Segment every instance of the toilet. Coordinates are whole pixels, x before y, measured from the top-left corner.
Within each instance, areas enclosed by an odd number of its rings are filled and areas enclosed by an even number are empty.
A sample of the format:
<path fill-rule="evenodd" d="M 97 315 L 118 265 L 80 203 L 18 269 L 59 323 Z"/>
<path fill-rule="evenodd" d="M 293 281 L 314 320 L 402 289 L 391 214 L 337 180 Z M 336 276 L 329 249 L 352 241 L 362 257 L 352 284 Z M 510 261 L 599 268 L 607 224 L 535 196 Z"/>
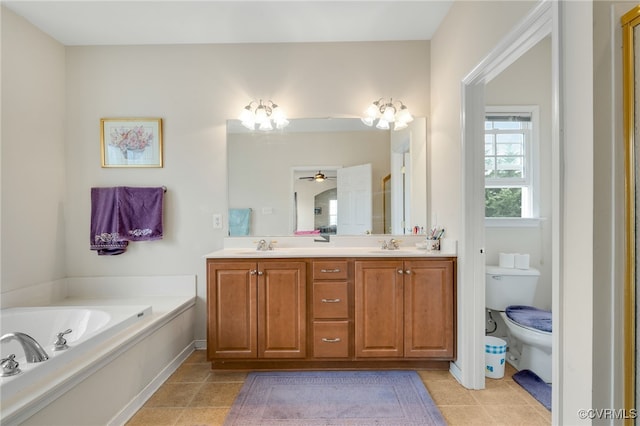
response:
<path fill-rule="evenodd" d="M 532 306 L 540 273 L 536 268 L 525 269 L 503 268 L 496 266 L 486 266 L 486 308 L 499 313 L 506 326 L 509 342 L 506 360 L 518 370 L 530 369 L 547 383 L 551 383 L 552 346 L 551 312 L 542 310 Z"/>

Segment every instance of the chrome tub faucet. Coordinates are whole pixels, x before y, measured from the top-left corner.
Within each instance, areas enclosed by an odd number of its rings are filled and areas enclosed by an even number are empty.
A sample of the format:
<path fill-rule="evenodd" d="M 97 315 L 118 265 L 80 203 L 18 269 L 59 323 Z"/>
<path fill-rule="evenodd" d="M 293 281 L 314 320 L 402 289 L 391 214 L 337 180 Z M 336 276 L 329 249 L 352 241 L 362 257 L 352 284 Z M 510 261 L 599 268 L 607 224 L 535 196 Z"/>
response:
<path fill-rule="evenodd" d="M 28 363 L 35 363 L 44 361 L 50 358 L 40 344 L 33 338 L 25 333 L 17 332 L 11 332 L 13 333 L 8 333 L 0 337 L 0 343 L 16 340 L 22 346 L 26 359 Z"/>

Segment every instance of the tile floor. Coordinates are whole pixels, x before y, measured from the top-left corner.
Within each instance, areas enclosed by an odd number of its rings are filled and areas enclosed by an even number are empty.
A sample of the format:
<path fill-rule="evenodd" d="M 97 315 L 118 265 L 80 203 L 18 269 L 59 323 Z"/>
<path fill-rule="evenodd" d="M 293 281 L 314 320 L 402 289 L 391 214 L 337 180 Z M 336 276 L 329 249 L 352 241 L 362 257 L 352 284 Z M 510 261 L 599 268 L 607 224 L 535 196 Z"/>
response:
<path fill-rule="evenodd" d="M 195 351 L 128 422 L 126 426 L 195 425 L 222 425 L 231 405 L 243 384 L 247 372 L 215 372 L 211 370 L 204 351 Z M 508 363 L 504 379 L 486 379 L 486 388 L 482 390 L 469 390 L 463 387 L 446 371 L 418 371 L 430 394 L 442 413 L 449 425 L 550 425 L 552 414 L 510 378 L 515 370 Z"/>

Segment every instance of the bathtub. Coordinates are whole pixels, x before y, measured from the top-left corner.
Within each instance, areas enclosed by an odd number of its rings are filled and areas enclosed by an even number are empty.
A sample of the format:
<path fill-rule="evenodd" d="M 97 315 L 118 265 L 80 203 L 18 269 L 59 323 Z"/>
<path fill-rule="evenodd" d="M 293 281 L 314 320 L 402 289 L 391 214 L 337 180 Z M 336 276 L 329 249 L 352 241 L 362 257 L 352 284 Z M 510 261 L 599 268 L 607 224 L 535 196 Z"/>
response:
<path fill-rule="evenodd" d="M 126 305 L 122 306 L 99 306 L 83 307 L 77 306 L 9 308 L 0 310 L 0 329 L 2 335 L 12 332 L 21 332 L 30 335 L 43 347 L 49 356 L 48 360 L 37 363 L 27 363 L 21 345 L 15 341 L 0 344 L 0 352 L 3 359 L 10 354 L 15 354 L 15 360 L 19 362 L 20 374 L 0 378 L 0 402 L 2 406 L 2 420 L 6 418 L 26 404 L 31 403 L 30 399 L 47 393 L 50 389 L 54 389 L 69 378 L 64 374 L 75 369 L 81 364 L 84 357 L 94 351 L 96 347 L 127 327 L 151 315 L 151 306 L 139 305 Z M 73 330 L 64 336 L 67 341 L 68 349 L 54 352 L 53 347 L 57 334 L 69 329 Z"/>

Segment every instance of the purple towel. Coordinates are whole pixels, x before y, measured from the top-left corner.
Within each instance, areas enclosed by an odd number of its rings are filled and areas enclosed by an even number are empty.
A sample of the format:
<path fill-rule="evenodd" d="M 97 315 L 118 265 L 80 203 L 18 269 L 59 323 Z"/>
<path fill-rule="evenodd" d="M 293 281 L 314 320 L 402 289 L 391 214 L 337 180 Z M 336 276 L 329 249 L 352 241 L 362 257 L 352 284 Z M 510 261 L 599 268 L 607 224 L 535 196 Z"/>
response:
<path fill-rule="evenodd" d="M 163 217 L 163 203 L 164 189 L 160 187 L 154 188 L 115 187 L 111 188 L 91 188 L 91 239 L 90 248 L 97 251 L 99 255 L 115 255 L 123 253 L 126 249 L 129 241 L 139 241 L 161 239 L 163 235 L 162 221 Z"/>

